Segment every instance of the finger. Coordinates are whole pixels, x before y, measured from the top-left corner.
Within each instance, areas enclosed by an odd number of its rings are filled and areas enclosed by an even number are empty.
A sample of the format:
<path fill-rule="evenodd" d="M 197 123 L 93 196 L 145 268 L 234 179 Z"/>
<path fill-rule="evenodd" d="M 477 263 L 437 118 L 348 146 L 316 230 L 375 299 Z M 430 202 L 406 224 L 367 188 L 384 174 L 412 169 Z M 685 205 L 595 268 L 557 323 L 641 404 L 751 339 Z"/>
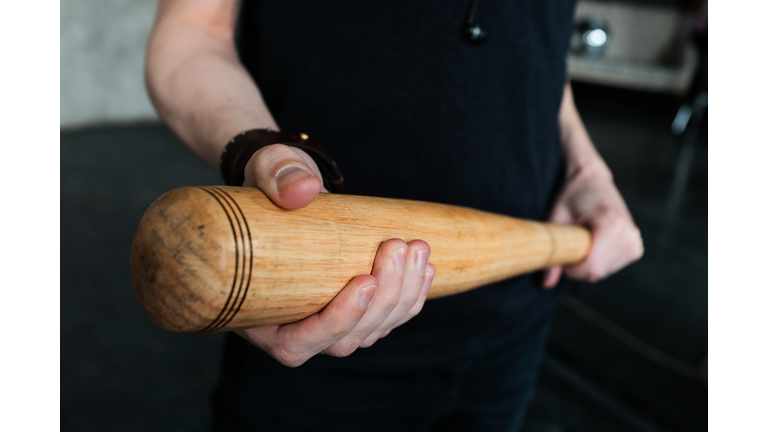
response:
<path fill-rule="evenodd" d="M 420 313 L 428 296 L 430 288 L 436 274 L 436 267 L 431 263 L 427 265 L 419 297 L 415 303 L 405 316 L 404 316 L 393 326 L 391 328 L 384 331 L 379 338 L 384 337 L 393 329 L 398 327 L 404 324 L 419 313 Z"/>
<path fill-rule="evenodd" d="M 639 259 L 643 252 L 642 242 L 638 229 L 630 219 L 622 214 L 617 214 L 609 212 L 594 221 L 593 225 L 593 244 L 588 256 L 583 262 L 576 265 L 566 267 L 565 272 L 569 277 L 587 280 L 591 282 L 595 282 L 612 274 L 630 263 Z"/>
<path fill-rule="evenodd" d="M 244 186 L 259 188 L 278 206 L 288 209 L 300 208 L 312 202 L 323 187 L 322 178 L 314 161 L 306 153 L 299 149 L 280 144 L 262 147 L 251 158 L 245 168 L 245 179 Z"/>
<path fill-rule="evenodd" d="M 559 203 L 554 206 L 548 219 L 548 222 L 560 224 L 574 224 L 574 219 L 572 214 L 568 207 L 565 203 Z M 543 289 L 551 289 L 556 286 L 563 272 L 562 266 L 558 266 L 547 269 L 544 273 L 542 284 Z"/>
<path fill-rule="evenodd" d="M 401 239 L 391 239 L 382 243 L 375 257 L 372 274 L 379 282 L 376 295 L 366 313 L 355 328 L 334 346 L 325 351 L 331 355 L 336 355 L 336 349 L 340 347 L 344 353 L 351 347 L 357 348 L 370 335 L 382 325 L 399 303 L 405 272 L 408 249 L 408 245 Z"/>
<path fill-rule="evenodd" d="M 430 253 L 430 249 L 428 244 L 421 240 L 414 240 L 408 243 L 408 252 L 402 286 L 399 301 L 396 306 L 383 323 L 366 338 L 361 344 L 362 348 L 370 346 L 386 332 L 396 327 L 401 320 L 405 317 L 418 301 L 422 291 L 425 276 Z"/>
<path fill-rule="evenodd" d="M 592 243 L 589 253 L 585 259 L 577 264 L 564 267 L 564 272 L 569 278 L 585 280 L 591 282 L 595 282 L 606 276 L 607 262 L 610 258 L 610 244 L 614 243 L 614 232 L 606 226 L 606 222 L 601 218 L 599 218 L 590 223 L 592 234 Z"/>
<path fill-rule="evenodd" d="M 607 277 L 639 259 L 643 254 L 644 250 L 640 233 L 636 226 L 631 222 L 622 223 L 613 237 L 613 242 L 605 246 L 605 253 L 608 258 L 603 265 L 603 274 L 597 276 L 601 278 Z"/>
<path fill-rule="evenodd" d="M 557 267 L 552 267 L 546 270 L 544 274 L 542 286 L 546 289 L 551 289 L 556 286 L 562 274 L 563 270 L 563 266 L 555 266 Z"/>
<path fill-rule="evenodd" d="M 298 322 L 279 326 L 248 329 L 244 332 L 250 341 L 261 348 L 281 363 L 290 367 L 299 366 L 318 353 L 335 344 L 353 330 L 365 314 L 377 292 L 378 281 L 372 275 L 361 275 L 352 279 L 322 311 Z M 353 347 L 350 351 L 338 354 L 349 355 L 357 347 Z"/>

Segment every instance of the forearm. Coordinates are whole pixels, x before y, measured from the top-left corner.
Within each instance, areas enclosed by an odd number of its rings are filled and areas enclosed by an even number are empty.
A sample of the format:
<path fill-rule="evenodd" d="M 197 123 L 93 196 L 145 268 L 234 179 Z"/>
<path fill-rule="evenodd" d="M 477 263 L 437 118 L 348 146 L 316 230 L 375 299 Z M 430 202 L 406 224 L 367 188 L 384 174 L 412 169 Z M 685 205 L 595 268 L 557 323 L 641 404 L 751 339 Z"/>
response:
<path fill-rule="evenodd" d="M 567 83 L 564 88 L 563 98 L 559 115 L 561 138 L 566 166 L 566 174 L 569 179 L 577 175 L 584 174 L 607 176 L 612 180 L 610 171 L 594 146 L 582 121 L 574 102 L 570 83 Z"/>
<path fill-rule="evenodd" d="M 167 1 L 161 4 L 157 22 L 148 44 L 146 67 L 146 82 L 150 97 L 161 118 L 190 148 L 211 165 L 217 166 L 221 151 L 231 137 L 243 130 L 259 127 L 277 129 L 275 122 L 265 105 L 257 86 L 239 61 L 234 45 L 233 36 L 237 2 L 233 1 L 204 3 L 199 5 L 185 0 L 180 3 Z"/>
<path fill-rule="evenodd" d="M 643 250 L 643 243 L 639 232 L 624 201 L 614 183 L 611 172 L 595 148 L 583 124 L 573 101 L 570 85 L 566 83 L 559 117 L 561 137 L 566 165 L 566 178 L 550 214 L 549 222 L 565 224 L 579 224 L 589 227 L 593 235 L 593 241 L 588 257 L 582 262 L 565 269 L 565 274 L 572 278 L 585 279 L 594 282 L 615 272 L 642 256 Z M 543 286 L 548 289 L 554 287 L 564 270 L 560 267 L 553 267 L 545 274 Z"/>

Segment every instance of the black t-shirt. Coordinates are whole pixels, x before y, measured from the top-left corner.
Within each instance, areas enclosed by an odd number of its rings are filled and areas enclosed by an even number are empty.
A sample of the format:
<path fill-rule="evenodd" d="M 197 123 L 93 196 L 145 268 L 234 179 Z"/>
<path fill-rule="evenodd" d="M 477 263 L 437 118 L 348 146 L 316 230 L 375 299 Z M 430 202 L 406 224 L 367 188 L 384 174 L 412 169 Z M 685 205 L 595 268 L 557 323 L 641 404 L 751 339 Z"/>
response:
<path fill-rule="evenodd" d="M 345 176 L 345 193 L 420 200 L 460 205 L 527 219 L 545 220 L 558 183 L 561 161 L 558 116 L 566 75 L 566 52 L 572 26 L 574 0 L 480 0 L 475 21 L 490 33 L 487 42 L 472 45 L 460 37 L 470 0 L 391 1 L 383 2 L 349 1 L 276 0 L 244 2 L 238 33 L 239 56 L 260 88 L 266 102 L 281 129 L 304 132 L 325 146 Z M 457 295 L 428 301 L 419 315 L 370 347 L 343 359 L 320 356 L 310 361 L 330 366 L 341 365 L 406 367 L 461 359 L 515 340 L 548 320 L 560 289 L 544 291 L 530 274 Z"/>

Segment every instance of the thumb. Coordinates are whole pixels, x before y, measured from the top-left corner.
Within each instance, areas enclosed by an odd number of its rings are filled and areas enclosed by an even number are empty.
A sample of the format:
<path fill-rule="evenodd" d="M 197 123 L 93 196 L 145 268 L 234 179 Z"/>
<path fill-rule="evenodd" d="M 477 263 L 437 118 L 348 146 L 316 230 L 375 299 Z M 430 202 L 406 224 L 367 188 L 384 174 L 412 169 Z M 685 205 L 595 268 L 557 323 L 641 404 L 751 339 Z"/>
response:
<path fill-rule="evenodd" d="M 266 146 L 257 151 L 251 158 L 245 168 L 245 177 L 244 186 L 257 188 L 264 192 L 276 205 L 287 209 L 294 209 L 303 207 L 312 202 L 318 194 L 323 189 L 322 178 L 314 161 L 306 153 L 299 149 L 280 144 Z"/>

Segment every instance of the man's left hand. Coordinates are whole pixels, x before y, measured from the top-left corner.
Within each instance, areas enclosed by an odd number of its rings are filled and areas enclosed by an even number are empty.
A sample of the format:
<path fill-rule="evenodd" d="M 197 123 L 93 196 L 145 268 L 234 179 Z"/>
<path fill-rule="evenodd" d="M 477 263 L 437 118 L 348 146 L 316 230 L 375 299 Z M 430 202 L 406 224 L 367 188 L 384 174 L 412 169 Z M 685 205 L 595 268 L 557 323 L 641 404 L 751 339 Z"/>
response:
<path fill-rule="evenodd" d="M 602 163 L 595 166 L 570 173 L 556 201 L 549 218 L 550 222 L 564 224 L 576 224 L 584 226 L 592 231 L 593 239 L 592 247 L 586 259 L 575 265 L 552 267 L 545 272 L 543 286 L 548 289 L 554 288 L 563 273 L 570 278 L 595 282 L 612 274 L 643 256 L 643 242 L 639 231 L 613 181 L 610 171 Z"/>

